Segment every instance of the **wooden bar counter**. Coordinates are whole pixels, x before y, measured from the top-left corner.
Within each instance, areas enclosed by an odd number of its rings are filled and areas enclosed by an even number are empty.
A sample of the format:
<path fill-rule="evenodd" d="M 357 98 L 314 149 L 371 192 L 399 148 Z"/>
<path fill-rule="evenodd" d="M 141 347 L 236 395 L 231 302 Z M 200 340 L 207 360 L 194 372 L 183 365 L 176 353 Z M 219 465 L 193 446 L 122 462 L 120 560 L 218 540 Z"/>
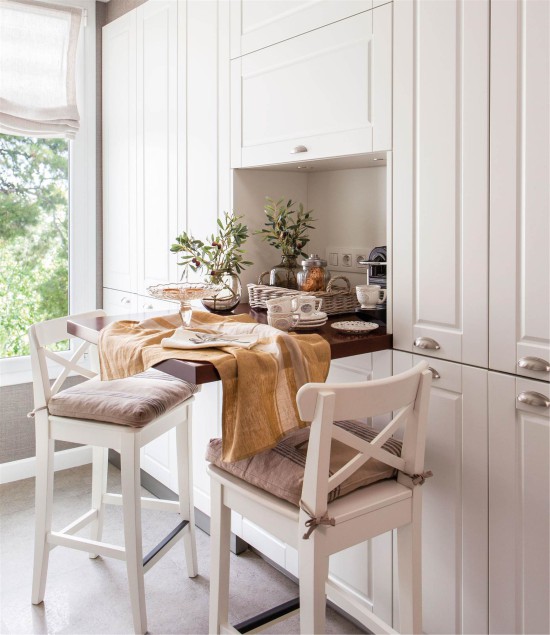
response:
<path fill-rule="evenodd" d="M 343 334 L 336 331 L 331 327 L 332 323 L 345 320 L 357 320 L 356 314 L 352 313 L 345 315 L 339 315 L 330 317 L 326 324 L 314 330 L 300 330 L 299 333 L 317 333 L 326 339 L 330 345 L 331 351 L 331 359 L 335 359 L 384 350 L 392 348 L 392 335 L 386 333 L 385 327 L 381 326 L 377 329 L 366 334 L 356 335 Z M 219 381 L 219 376 L 214 366 L 207 362 L 194 362 L 176 359 L 164 361 L 156 365 L 157 369 L 182 379 L 191 383 L 200 384 Z M 110 323 L 121 320 L 141 321 L 154 316 L 171 314 L 175 311 L 166 311 L 102 317 L 89 320 L 69 320 L 68 325 L 69 333 L 87 341 L 97 344 L 99 337 L 99 331 Z M 248 304 L 241 304 L 231 313 L 236 314 L 248 314 L 258 322 L 267 324 L 267 315 L 265 311 L 252 309 Z"/>

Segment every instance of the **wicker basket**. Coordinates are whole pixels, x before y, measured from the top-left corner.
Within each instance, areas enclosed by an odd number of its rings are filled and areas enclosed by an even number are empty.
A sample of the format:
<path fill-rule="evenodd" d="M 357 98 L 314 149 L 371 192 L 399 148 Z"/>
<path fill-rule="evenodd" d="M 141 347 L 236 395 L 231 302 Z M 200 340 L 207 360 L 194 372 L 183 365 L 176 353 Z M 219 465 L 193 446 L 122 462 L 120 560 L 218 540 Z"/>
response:
<path fill-rule="evenodd" d="M 266 301 L 272 299 L 279 297 L 285 297 L 299 295 L 312 295 L 323 300 L 323 304 L 321 310 L 325 312 L 329 315 L 348 313 L 354 312 L 360 305 L 355 294 L 351 289 L 350 281 L 345 276 L 339 276 L 330 280 L 326 292 L 320 292 L 306 293 L 294 290 L 258 284 L 248 284 L 249 303 L 252 308 L 266 308 Z M 334 283 L 342 280 L 345 286 L 339 286 Z"/>

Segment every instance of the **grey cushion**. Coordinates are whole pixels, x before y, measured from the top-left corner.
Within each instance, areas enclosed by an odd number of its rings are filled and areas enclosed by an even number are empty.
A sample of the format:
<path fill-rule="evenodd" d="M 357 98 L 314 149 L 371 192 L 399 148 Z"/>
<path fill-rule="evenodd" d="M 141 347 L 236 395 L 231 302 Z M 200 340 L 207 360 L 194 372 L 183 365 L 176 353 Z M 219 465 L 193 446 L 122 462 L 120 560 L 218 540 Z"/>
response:
<path fill-rule="evenodd" d="M 51 398 L 48 407 L 49 414 L 79 419 L 86 419 L 135 427 L 142 427 L 169 410 L 185 401 L 197 391 L 197 386 L 158 371 L 153 369 L 128 378 L 110 381 L 101 381 L 95 378 L 59 392 Z"/>
<path fill-rule="evenodd" d="M 297 506 L 300 502 L 310 428 L 304 428 L 286 437 L 275 448 L 258 454 L 250 458 L 232 463 L 221 461 L 222 439 L 211 439 L 207 449 L 206 459 L 222 469 L 264 490 Z M 332 501 L 357 489 L 387 478 L 396 477 L 396 469 L 372 458 L 329 494 L 328 501 Z M 333 439 L 331 450 L 330 473 L 333 474 L 355 456 L 356 452 L 348 446 Z M 334 424 L 369 442 L 375 438 L 377 432 L 360 421 L 341 421 Z M 395 439 L 389 439 L 382 447 L 396 456 L 400 456 L 402 443 Z"/>

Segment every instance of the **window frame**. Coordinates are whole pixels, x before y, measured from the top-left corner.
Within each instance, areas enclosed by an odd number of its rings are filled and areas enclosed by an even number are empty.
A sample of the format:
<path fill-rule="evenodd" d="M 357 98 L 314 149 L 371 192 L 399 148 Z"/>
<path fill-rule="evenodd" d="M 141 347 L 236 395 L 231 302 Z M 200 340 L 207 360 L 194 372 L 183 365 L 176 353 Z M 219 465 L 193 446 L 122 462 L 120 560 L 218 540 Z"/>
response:
<path fill-rule="evenodd" d="M 96 254 L 97 232 L 96 181 L 96 37 L 95 0 L 56 0 L 56 4 L 83 8 L 83 13 L 77 55 L 77 100 L 80 118 L 80 129 L 75 139 L 70 141 L 69 158 L 69 307 L 70 313 L 78 313 L 96 309 L 97 298 L 97 258 Z M 30 355 L 0 359 L 0 387 L 31 382 L 32 378 Z"/>

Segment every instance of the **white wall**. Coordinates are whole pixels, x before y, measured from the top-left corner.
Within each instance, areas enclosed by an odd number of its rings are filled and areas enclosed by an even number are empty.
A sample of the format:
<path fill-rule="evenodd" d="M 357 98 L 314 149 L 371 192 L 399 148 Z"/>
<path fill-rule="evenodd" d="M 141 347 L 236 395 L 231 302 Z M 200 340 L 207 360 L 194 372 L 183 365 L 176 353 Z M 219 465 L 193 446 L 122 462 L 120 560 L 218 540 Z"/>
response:
<path fill-rule="evenodd" d="M 263 209 L 266 196 L 275 199 L 290 199 L 303 203 L 305 208 L 314 210 L 315 229 L 310 231 L 311 241 L 305 249 L 310 253 L 318 253 L 324 258 L 327 246 L 336 246 L 371 249 L 376 246 L 386 245 L 386 167 L 318 171 L 305 172 L 274 170 L 234 170 L 234 212 L 244 215 L 251 232 L 262 228 L 265 221 Z M 244 288 L 249 281 L 256 283 L 259 274 L 270 269 L 280 261 L 281 252 L 271 247 L 258 236 L 252 236 L 247 244 L 248 259 L 255 263 L 241 275 Z M 333 274 L 344 273 L 353 285 L 366 282 L 365 274 L 355 274 L 340 268 L 330 267 Z"/>

